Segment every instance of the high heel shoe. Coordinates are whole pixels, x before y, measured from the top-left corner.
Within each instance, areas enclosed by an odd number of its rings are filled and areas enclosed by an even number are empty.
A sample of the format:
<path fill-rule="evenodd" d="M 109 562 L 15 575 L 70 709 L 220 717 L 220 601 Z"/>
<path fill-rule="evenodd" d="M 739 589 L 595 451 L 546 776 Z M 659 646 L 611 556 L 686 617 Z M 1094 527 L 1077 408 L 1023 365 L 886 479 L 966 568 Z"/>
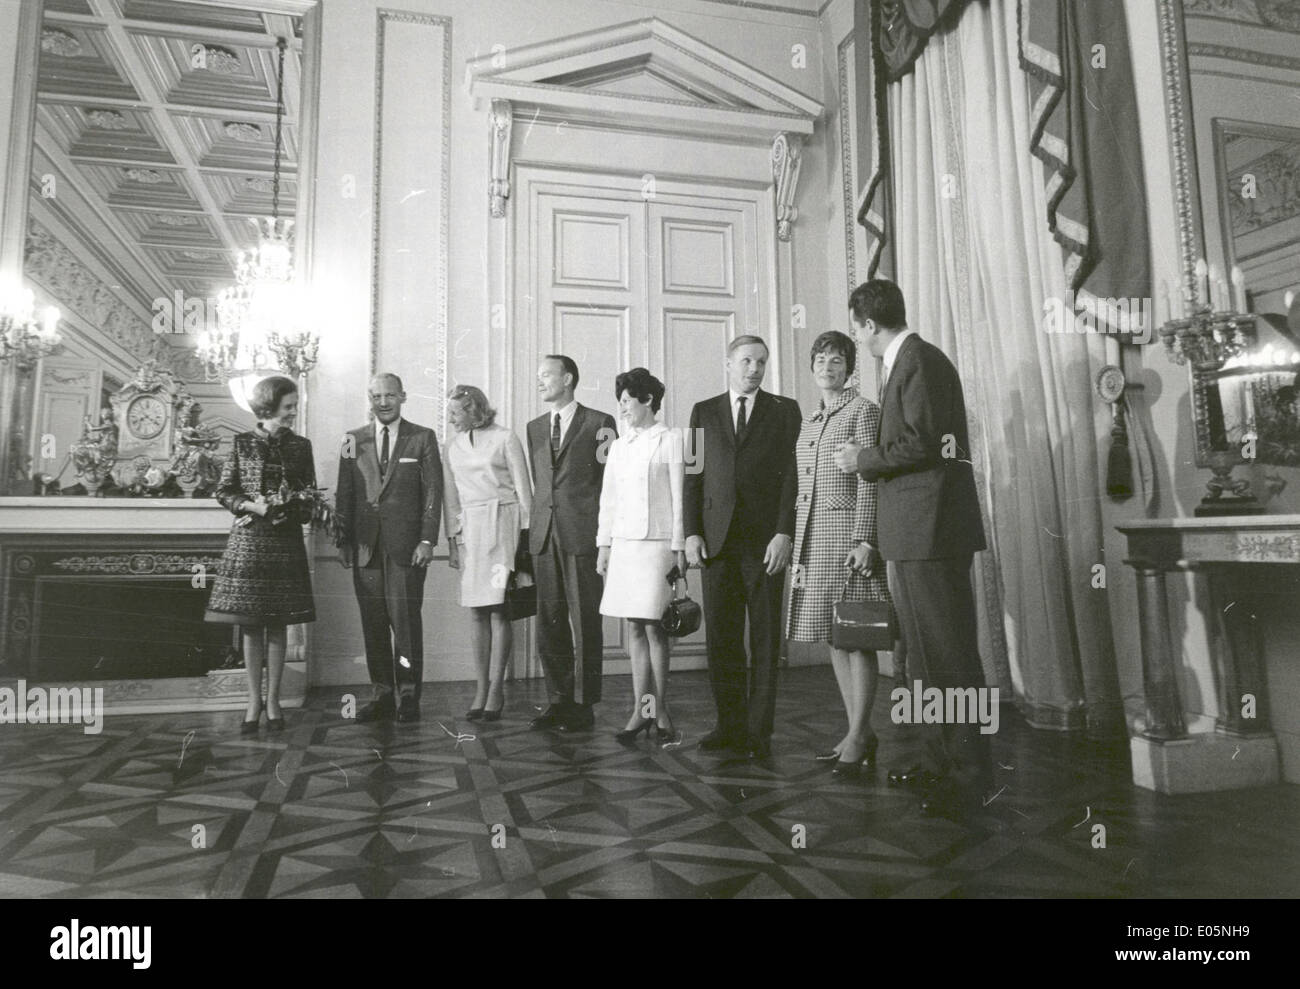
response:
<path fill-rule="evenodd" d="M 674 729 L 671 731 L 667 731 L 656 724 L 656 728 L 657 744 L 661 747 L 681 744 L 683 737 L 683 732 L 679 729 Z"/>
<path fill-rule="evenodd" d="M 866 769 L 874 769 L 876 756 L 879 741 L 879 737 L 873 734 L 869 738 L 865 746 L 863 759 L 861 761 L 861 766 Z"/>
<path fill-rule="evenodd" d="M 840 754 L 838 749 L 832 749 L 825 752 L 814 754 L 814 761 L 832 763 L 839 760 Z"/>
<path fill-rule="evenodd" d="M 485 707 L 470 708 L 466 715 L 466 719 L 471 722 L 483 719 L 485 712 Z"/>
<path fill-rule="evenodd" d="M 248 736 L 255 735 L 258 731 L 261 714 L 259 711 L 258 716 L 251 720 L 244 720 L 241 724 L 239 732 L 241 736 Z"/>
<path fill-rule="evenodd" d="M 647 719 L 635 728 L 629 729 L 625 729 L 615 733 L 614 737 L 621 744 L 629 746 L 634 745 L 638 735 L 644 731 L 648 740 L 650 736 L 650 729 L 655 727 L 655 723 L 652 719 Z"/>
<path fill-rule="evenodd" d="M 878 736 L 872 734 L 864 745 L 863 755 L 860 760 L 848 761 L 841 758 L 834 763 L 832 769 L 832 775 L 844 779 L 850 779 L 859 777 L 863 769 L 872 769 L 878 744 Z"/>
<path fill-rule="evenodd" d="M 486 722 L 495 722 L 501 719 L 505 704 L 504 695 L 504 689 L 501 690 L 501 706 L 494 710 L 490 710 L 484 707 L 482 719 Z M 489 688 L 489 697 L 491 692 Z"/>
<path fill-rule="evenodd" d="M 284 730 L 285 726 L 285 721 L 282 708 L 279 717 L 271 717 L 269 709 L 269 704 L 263 710 L 266 716 L 268 730 L 274 732 L 280 732 Z"/>

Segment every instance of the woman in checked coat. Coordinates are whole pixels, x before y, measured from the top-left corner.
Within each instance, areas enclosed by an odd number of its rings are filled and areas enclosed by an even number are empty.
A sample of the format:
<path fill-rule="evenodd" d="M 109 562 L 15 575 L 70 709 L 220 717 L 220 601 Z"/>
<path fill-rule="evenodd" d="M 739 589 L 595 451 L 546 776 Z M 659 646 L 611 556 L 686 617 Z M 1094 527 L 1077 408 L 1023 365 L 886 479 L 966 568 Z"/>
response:
<path fill-rule="evenodd" d="M 804 418 L 796 448 L 799 485 L 786 636 L 798 642 L 830 642 L 834 601 L 889 601 L 884 562 L 876 549 L 876 484 L 840 471 L 833 460 L 836 447 L 850 440 L 867 448 L 876 445 L 881 409 L 846 385 L 855 368 L 856 346 L 846 334 L 830 330 L 815 339 L 811 352 L 811 369 L 822 396 L 819 406 Z M 870 726 L 869 716 L 878 683 L 876 653 L 848 652 L 831 647 L 832 665 L 848 717 L 848 732 L 833 749 L 816 757 L 832 764 L 835 776 L 857 776 L 860 766 L 872 765 L 878 740 Z"/>

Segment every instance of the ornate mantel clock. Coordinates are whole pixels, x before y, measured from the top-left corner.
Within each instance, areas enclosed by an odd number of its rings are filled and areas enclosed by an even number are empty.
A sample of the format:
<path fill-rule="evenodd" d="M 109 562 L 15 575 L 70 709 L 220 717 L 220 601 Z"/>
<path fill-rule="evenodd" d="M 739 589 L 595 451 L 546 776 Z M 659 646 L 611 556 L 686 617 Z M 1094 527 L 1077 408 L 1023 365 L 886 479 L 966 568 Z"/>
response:
<path fill-rule="evenodd" d="M 172 457 L 177 411 L 188 397 L 187 391 L 169 370 L 160 367 L 151 359 L 139 368 L 134 378 L 113 395 L 111 402 L 120 431 L 119 442 L 119 455 L 123 460 L 143 455 L 156 462 L 168 463 Z"/>

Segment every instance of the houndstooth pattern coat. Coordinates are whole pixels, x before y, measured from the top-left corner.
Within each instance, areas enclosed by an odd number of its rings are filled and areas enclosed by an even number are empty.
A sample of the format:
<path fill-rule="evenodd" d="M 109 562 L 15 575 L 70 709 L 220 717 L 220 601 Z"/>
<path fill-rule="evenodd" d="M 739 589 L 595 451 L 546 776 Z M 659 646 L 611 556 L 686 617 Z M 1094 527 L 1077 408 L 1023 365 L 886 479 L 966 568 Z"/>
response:
<path fill-rule="evenodd" d="M 876 504 L 876 483 L 863 480 L 858 474 L 844 474 L 834 463 L 835 448 L 848 440 L 867 448 L 877 445 L 881 408 L 858 394 L 856 389 L 846 387 L 831 407 L 821 404 L 803 420 L 796 448 L 798 488 L 786 636 L 797 641 L 822 642 L 830 640 L 833 601 L 839 600 L 848 572 L 844 562 L 852 548 L 863 540 L 877 547 Z M 843 599 L 890 601 L 883 562 L 870 576 L 854 574 L 849 580 Z"/>

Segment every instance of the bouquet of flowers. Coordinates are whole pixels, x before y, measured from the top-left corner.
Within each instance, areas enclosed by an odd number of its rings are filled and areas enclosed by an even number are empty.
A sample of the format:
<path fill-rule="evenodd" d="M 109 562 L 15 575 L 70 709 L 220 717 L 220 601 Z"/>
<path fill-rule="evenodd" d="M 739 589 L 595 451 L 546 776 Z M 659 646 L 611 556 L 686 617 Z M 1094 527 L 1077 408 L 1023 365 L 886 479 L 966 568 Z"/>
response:
<path fill-rule="evenodd" d="M 286 481 L 280 487 L 265 496 L 265 500 L 270 509 L 265 517 L 274 525 L 281 525 L 293 519 L 306 519 L 302 524 L 310 524 L 313 530 L 323 532 L 336 541 L 338 537 L 338 521 L 332 506 L 326 496 L 326 489 L 314 487 L 290 488 Z M 254 515 L 241 515 L 235 523 L 242 526 L 251 524 Z"/>

